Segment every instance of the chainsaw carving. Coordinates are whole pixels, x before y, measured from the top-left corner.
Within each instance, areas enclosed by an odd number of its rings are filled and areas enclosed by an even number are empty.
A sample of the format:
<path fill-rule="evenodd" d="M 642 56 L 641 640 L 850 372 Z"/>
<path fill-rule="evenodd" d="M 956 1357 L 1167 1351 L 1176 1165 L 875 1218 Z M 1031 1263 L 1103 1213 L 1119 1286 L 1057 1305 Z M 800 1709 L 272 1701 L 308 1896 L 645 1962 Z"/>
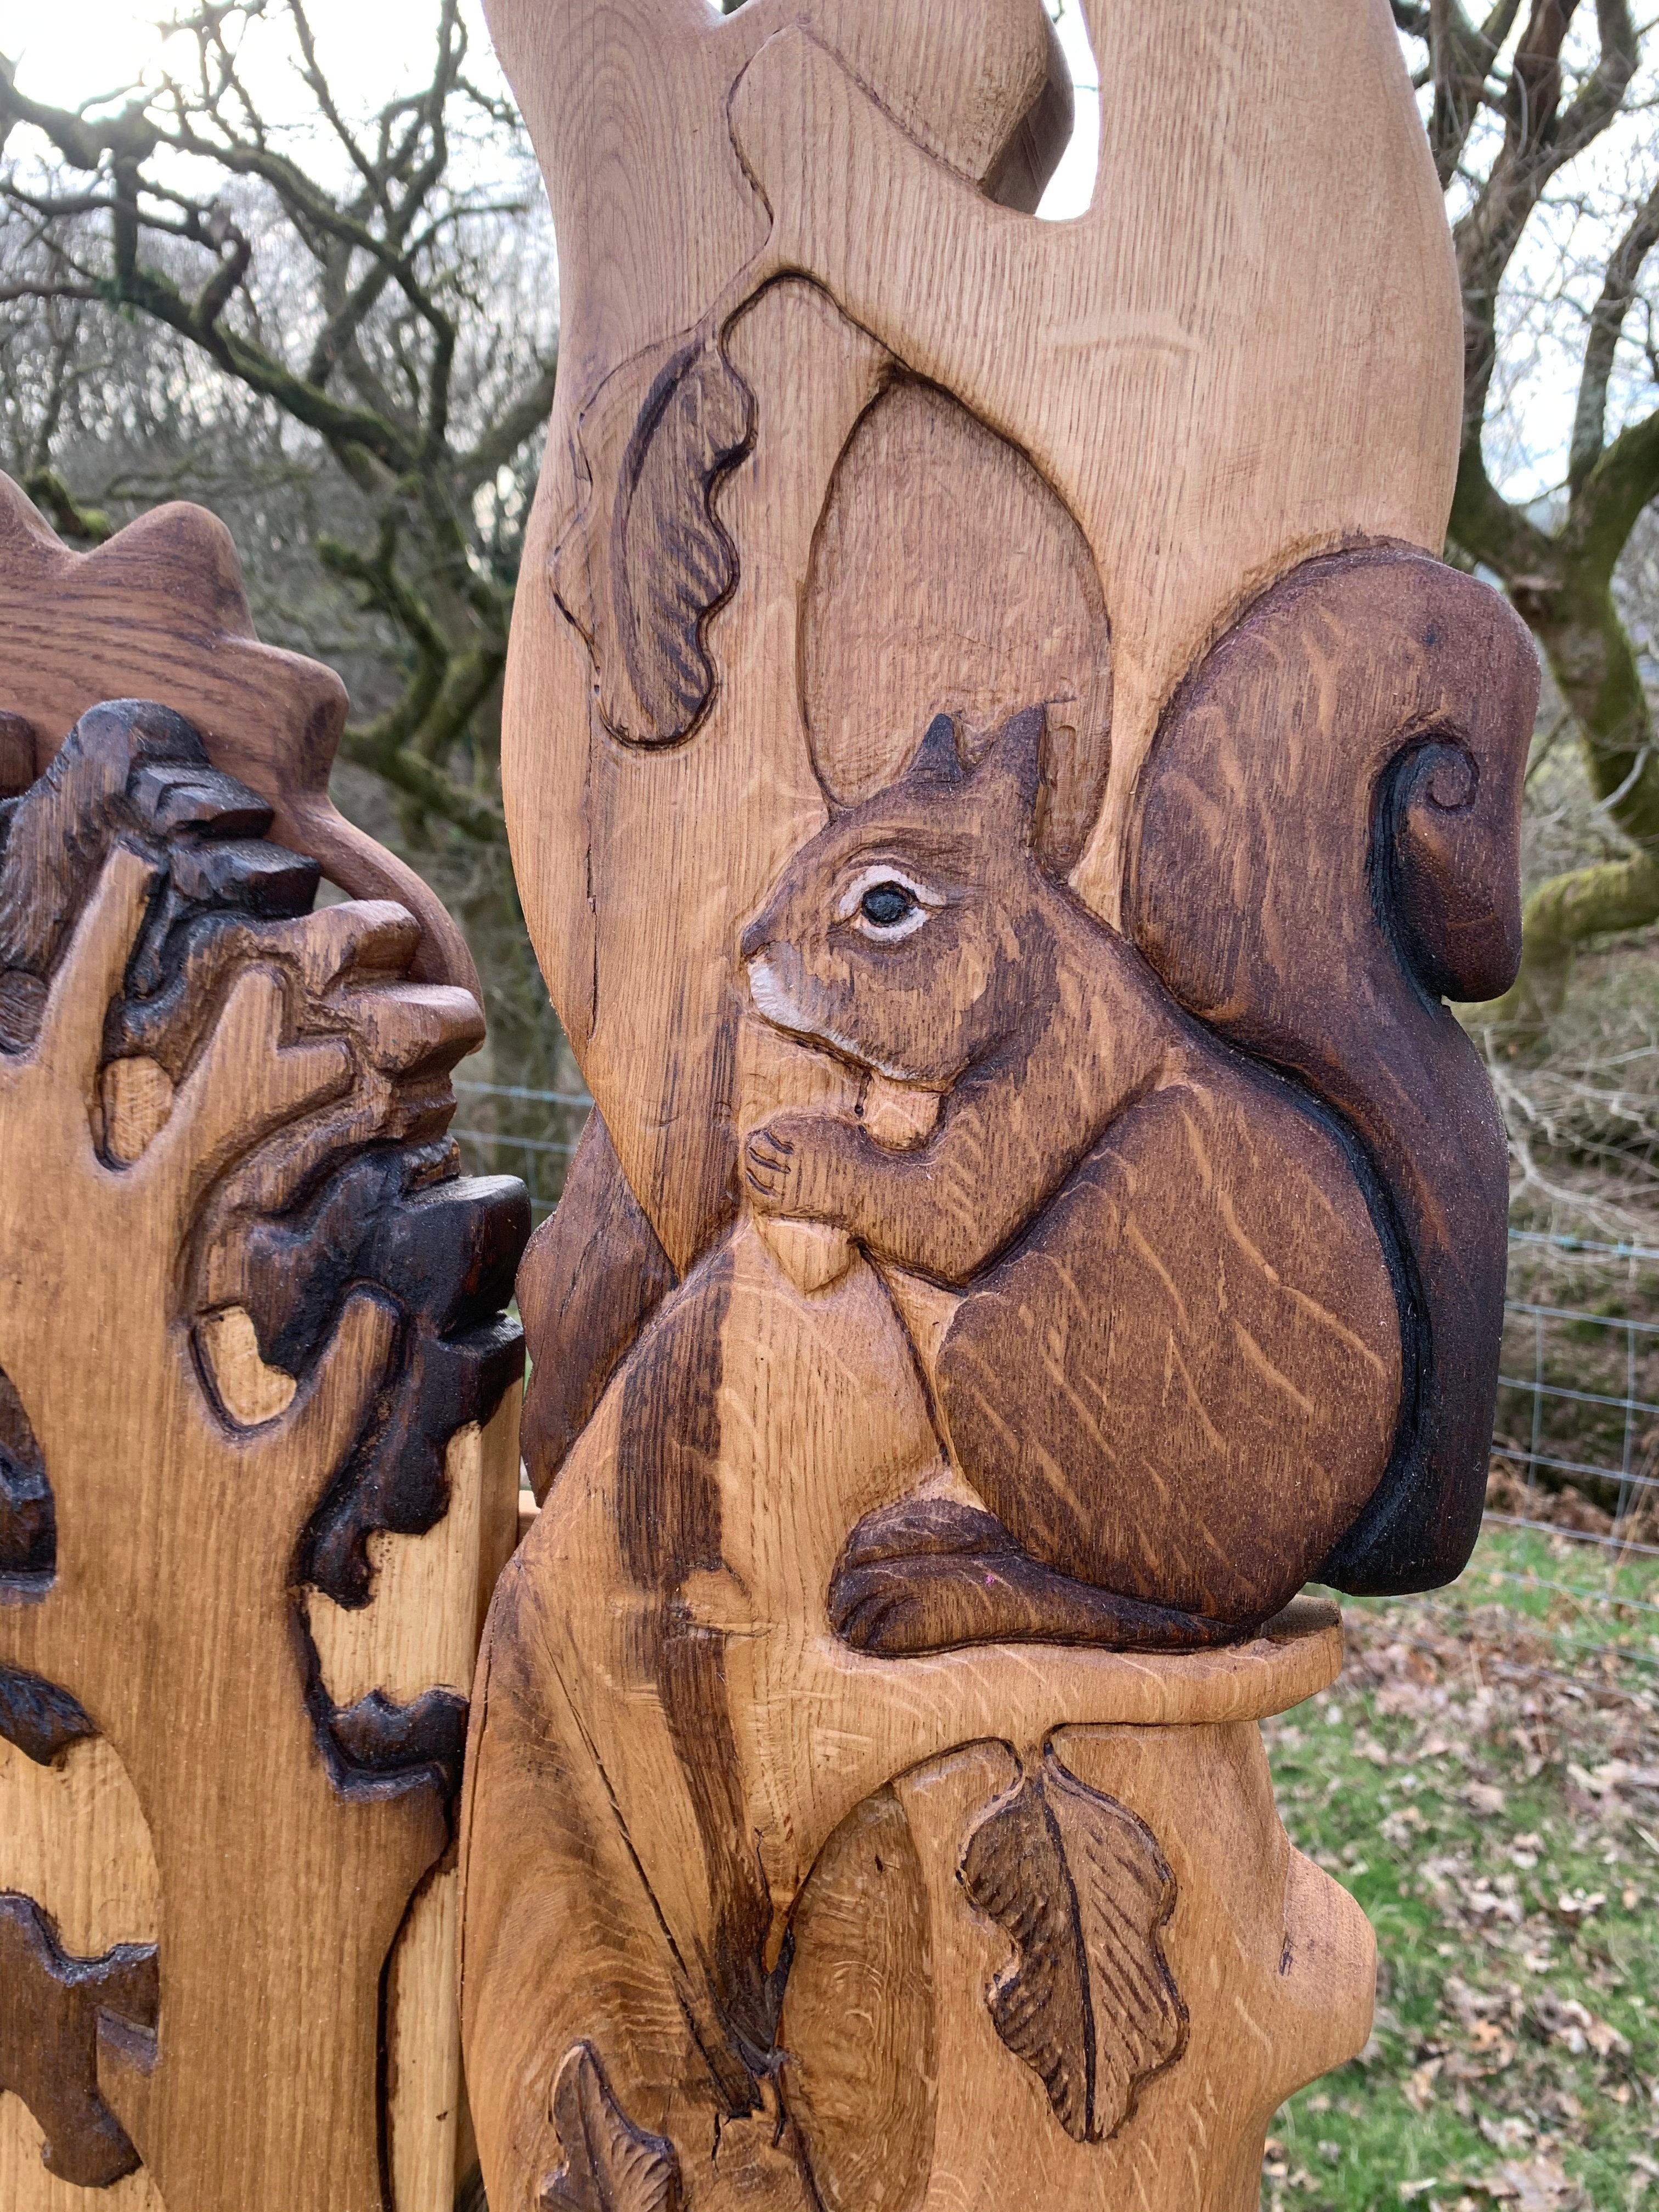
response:
<path fill-rule="evenodd" d="M 173 2212 L 264 2203 L 447 2212 L 456 2187 L 458 2057 L 447 1954 L 456 1906 L 450 1839 L 481 1597 L 512 1543 L 520 1332 L 502 1314 L 529 1224 L 521 1185 L 459 1177 L 448 1073 L 483 1028 L 469 990 L 411 980 L 422 925 L 383 899 L 313 909 L 319 863 L 270 842 L 273 807 L 216 763 L 195 727 L 163 704 L 122 700 L 82 712 L 28 788 L 0 808 L 0 1919 L 17 1969 L 1 1975 L 0 2194 L 30 2212 L 65 2182 L 130 2189 Z"/>
<path fill-rule="evenodd" d="M 1500 991 L 1519 951 L 1516 836 L 1536 662 L 1502 600 L 1438 561 L 1457 452 L 1460 328 L 1443 213 L 1381 0 L 1085 0 L 1103 90 L 1099 183 L 1075 223 L 1030 216 L 1068 123 L 1051 35 L 1036 5 L 754 0 L 725 21 L 694 0 L 491 0 L 492 27 L 544 159 L 563 270 L 562 378 L 515 624 L 503 756 L 516 864 L 543 966 L 597 1101 L 563 1200 L 519 1279 L 534 1359 L 526 1456 L 544 1511 L 496 1593 L 472 1708 L 462 2007 L 486 2183 L 501 2203 L 892 2208 L 1251 2203 L 1266 2119 L 1288 2088 L 1357 2048 L 1369 2011 L 1369 1932 L 1351 1903 L 1285 1844 L 1253 1722 L 1330 1679 L 1339 1635 L 1301 1585 L 1398 1591 L 1455 1576 L 1477 1531 L 1496 1372 L 1507 1178 L 1500 1126 L 1478 1060 L 1443 1001 Z"/>

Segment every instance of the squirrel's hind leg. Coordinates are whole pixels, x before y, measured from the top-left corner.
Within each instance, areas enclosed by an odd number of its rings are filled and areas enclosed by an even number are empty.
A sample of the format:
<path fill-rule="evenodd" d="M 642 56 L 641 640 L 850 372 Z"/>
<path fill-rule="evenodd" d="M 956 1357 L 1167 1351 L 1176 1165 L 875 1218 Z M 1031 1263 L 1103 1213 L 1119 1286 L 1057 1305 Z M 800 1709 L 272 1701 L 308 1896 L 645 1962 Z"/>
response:
<path fill-rule="evenodd" d="M 882 1656 L 912 1656 L 978 1643 L 1046 1642 L 1137 1650 L 1181 1651 L 1206 1648 L 1248 1638 L 1260 1623 L 1212 1619 L 1121 1595 L 1063 1575 L 1029 1556 L 995 1516 L 948 1498 L 911 1498 L 866 1516 L 852 1531 L 830 1583 L 828 1608 L 836 1632 L 858 1650 Z"/>

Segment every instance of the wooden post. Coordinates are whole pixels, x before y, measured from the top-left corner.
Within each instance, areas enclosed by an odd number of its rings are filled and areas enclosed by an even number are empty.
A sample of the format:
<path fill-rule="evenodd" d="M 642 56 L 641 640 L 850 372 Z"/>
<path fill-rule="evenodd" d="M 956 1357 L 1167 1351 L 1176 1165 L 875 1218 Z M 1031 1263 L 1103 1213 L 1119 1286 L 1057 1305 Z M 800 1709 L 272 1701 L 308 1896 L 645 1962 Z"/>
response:
<path fill-rule="evenodd" d="M 408 888 L 398 864 L 331 814 L 325 781 L 345 703 L 331 675 L 254 642 L 228 538 L 198 510 L 170 507 L 78 557 L 0 477 L 0 756 L 11 795 L 0 808 L 0 2203 L 14 2212 L 110 2204 L 134 2212 L 450 2212 L 465 2140 L 454 1969 L 459 1875 L 451 1821 L 483 1607 L 516 1532 L 520 1334 L 502 1313 L 529 1222 L 521 1185 L 459 1177 L 448 1071 L 483 1034 L 465 947 L 423 890 L 415 914 L 380 894 Z M 313 912 L 323 855 L 346 900 Z M 272 842 L 279 815 L 302 851 Z"/>
<path fill-rule="evenodd" d="M 1340 1627 L 1304 1583 L 1385 1593 L 1455 1577 L 1478 1530 L 1496 1377 L 1507 1188 L 1503 1132 L 1480 1061 L 1443 1002 L 1501 991 L 1518 957 L 1516 825 L 1538 677 L 1524 629 L 1495 594 L 1438 562 L 1456 463 L 1462 339 L 1444 213 L 1384 0 L 1083 0 L 1103 87 L 1099 179 L 1085 216 L 1050 225 L 1030 213 L 1070 121 L 1065 70 L 1035 0 L 755 0 L 723 21 L 699 0 L 487 0 L 496 42 L 542 155 L 562 254 L 561 379 L 515 618 L 503 754 L 516 865 L 539 957 L 598 1103 L 562 1200 L 519 1279 L 535 1369 L 524 1434 L 542 1515 L 497 1589 L 473 1699 L 464 1842 L 463 2027 L 484 2174 L 495 2211 L 748 2206 L 901 2212 L 1031 2203 L 1244 2212 L 1276 2102 L 1363 2044 L 1373 1948 L 1358 1907 L 1285 1842 L 1255 1724 L 1334 1678 Z"/>

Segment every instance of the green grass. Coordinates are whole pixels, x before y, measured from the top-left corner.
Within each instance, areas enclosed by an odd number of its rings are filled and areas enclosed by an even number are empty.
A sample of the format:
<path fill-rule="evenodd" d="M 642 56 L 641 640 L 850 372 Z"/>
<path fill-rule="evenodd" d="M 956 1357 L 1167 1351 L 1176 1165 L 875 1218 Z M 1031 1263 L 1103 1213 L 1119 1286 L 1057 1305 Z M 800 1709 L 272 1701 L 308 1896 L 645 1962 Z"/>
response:
<path fill-rule="evenodd" d="M 1659 1562 L 1522 1530 L 1489 1530 L 1463 1582 L 1435 1599 L 1346 1604 L 1351 1657 L 1337 1686 L 1266 1729 L 1282 1814 L 1293 1840 L 1352 1890 L 1377 1929 L 1380 1960 L 1376 2032 L 1362 2058 L 1293 2098 L 1277 2117 L 1264 2172 L 1263 2206 L 1361 2212 L 1409 2203 L 1430 2212 L 1659 2205 Z"/>

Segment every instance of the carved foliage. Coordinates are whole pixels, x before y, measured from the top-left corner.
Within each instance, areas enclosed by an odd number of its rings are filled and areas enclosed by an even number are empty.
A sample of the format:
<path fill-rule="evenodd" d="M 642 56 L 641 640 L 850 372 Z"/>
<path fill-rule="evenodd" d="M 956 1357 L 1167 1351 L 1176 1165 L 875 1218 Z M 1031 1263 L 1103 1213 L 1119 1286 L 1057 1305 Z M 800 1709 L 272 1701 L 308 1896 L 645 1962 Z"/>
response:
<path fill-rule="evenodd" d="M 700 337 L 625 362 L 579 416 L 574 457 L 580 511 L 553 555 L 553 584 L 558 603 L 583 636 L 593 660 L 600 716 L 613 736 L 640 745 L 675 744 L 696 729 L 714 696 L 716 675 L 704 642 L 708 621 L 731 593 L 738 574 L 736 549 L 714 508 L 719 484 L 747 450 L 755 431 L 753 396 L 727 360 L 719 337 Z"/>
<path fill-rule="evenodd" d="M 377 1693 L 337 1714 L 302 1629 L 297 1584 L 326 1577 L 343 1603 L 368 1600 L 367 1533 L 429 1528 L 447 1509 L 444 1446 L 459 1425 L 487 1419 L 518 1368 L 518 1334 L 500 1316 L 528 1221 L 521 1185 L 458 1177 L 447 1072 L 482 1029 L 470 992 L 408 980 L 419 930 L 398 907 L 351 902 L 312 914 L 317 866 L 270 842 L 270 808 L 211 764 L 195 730 L 163 708 L 128 701 L 90 710 L 34 787 L 0 811 L 0 1200 L 8 1252 L 29 1255 L 31 1281 L 0 1269 L 0 1350 L 22 1415 L 1 1427 L 15 1532 L 20 1467 L 55 1512 L 55 1551 L 13 1538 L 0 1596 L 0 1729 L 40 1760 L 94 1729 L 108 1739 L 141 1792 L 162 1876 L 155 1955 L 163 2000 L 158 2032 L 98 2012 L 99 2064 L 110 2100 L 165 2199 L 254 2198 L 277 2166 L 295 2209 L 378 2200 L 377 2065 L 386 1964 L 416 1884 L 442 1852 L 465 1714 L 463 1698 L 436 1690 L 402 1708 Z M 228 2067 L 244 2087 L 237 2123 L 207 2140 L 198 2112 Z M 325 2115 L 295 2104 L 301 2058 L 332 2087 Z M 33 2052 L 40 2039 L 0 1974 L 0 2011 Z M 75 1285 L 98 1360 L 57 1321 Z M 240 1344 L 264 1386 L 250 1393 L 220 1363 Z"/>
<path fill-rule="evenodd" d="M 539 2212 L 679 2212 L 682 2198 L 679 2162 L 669 2141 L 635 2127 L 615 2100 L 595 2048 L 585 2040 L 574 2045 L 562 2060 L 552 2092 L 551 2112 L 566 2160 L 543 2182 L 538 2197 Z"/>
<path fill-rule="evenodd" d="M 155 1946 L 124 1944 L 94 1960 L 72 1959 L 61 1949 L 50 1921 L 33 1900 L 13 1893 L 0 1894 L 0 2092 L 13 2090 L 30 2109 L 46 2137 L 41 2156 L 47 2171 L 82 2188 L 103 2189 L 138 2166 L 137 2153 L 98 2088 L 96 2058 L 100 2013 L 143 2034 L 155 2030 L 159 1993 Z"/>
<path fill-rule="evenodd" d="M 453 1108 L 447 1070 L 477 1034 L 476 1007 L 464 992 L 404 988 L 400 1024 L 375 1001 L 414 951 L 414 925 L 389 908 L 335 909 L 368 919 L 343 931 L 340 957 L 320 972 L 288 924 L 308 912 L 319 879 L 316 864 L 268 842 L 272 811 L 251 790 L 211 768 L 195 732 L 166 708 L 132 702 L 87 714 L 37 784 L 0 813 L 0 1045 L 23 1050 L 38 1025 L 52 972 L 114 838 L 138 842 L 160 871 L 142 929 L 105 1022 L 104 1142 L 115 1160 L 132 1163 L 162 1125 L 232 980 L 252 961 L 276 958 L 295 972 L 300 1031 L 350 1036 L 362 1068 L 345 1101 L 283 1136 L 222 1189 L 198 1241 L 194 1292 L 202 1309 L 246 1309 L 267 1363 L 288 1376 L 305 1374 L 320 1355 L 350 1287 L 371 1282 L 397 1305 L 398 1336 L 362 1434 L 301 1540 L 300 1575 L 349 1607 L 369 1599 L 366 1537 L 375 1528 L 421 1534 L 447 1510 L 444 1446 L 459 1426 L 485 1419 L 522 1367 L 521 1332 L 502 1315 L 528 1225 L 522 1188 L 508 1178 L 459 1180 L 445 1126 Z M 435 1762 L 454 1783 L 465 1730 L 465 1700 L 433 1692 L 416 1711 L 366 1699 L 343 1717 L 327 1711 L 313 1684 L 325 1749 L 343 1782 L 356 1770 L 406 1770 Z M 0 1573 L 50 1570 L 53 1547 L 52 1489 L 16 1393 L 0 1376 Z M 9 1698 L 21 1742 L 43 1742 L 41 1691 Z"/>
<path fill-rule="evenodd" d="M 1176 1903 L 1175 1881 L 1152 1832 L 1127 1808 L 1075 1780 L 1046 1749 L 1039 1775 L 1025 1775 L 971 1832 L 959 1875 L 970 1902 L 1003 1928 L 1015 1943 L 1015 1958 L 992 1984 L 987 1997 L 998 2033 L 1010 2050 L 1041 2077 L 1060 2125 L 1078 2142 L 1109 2140 L 1132 2115 L 1142 2085 L 1180 2057 L 1187 2040 L 1187 2010 L 1167 1965 L 1159 1934 Z"/>

